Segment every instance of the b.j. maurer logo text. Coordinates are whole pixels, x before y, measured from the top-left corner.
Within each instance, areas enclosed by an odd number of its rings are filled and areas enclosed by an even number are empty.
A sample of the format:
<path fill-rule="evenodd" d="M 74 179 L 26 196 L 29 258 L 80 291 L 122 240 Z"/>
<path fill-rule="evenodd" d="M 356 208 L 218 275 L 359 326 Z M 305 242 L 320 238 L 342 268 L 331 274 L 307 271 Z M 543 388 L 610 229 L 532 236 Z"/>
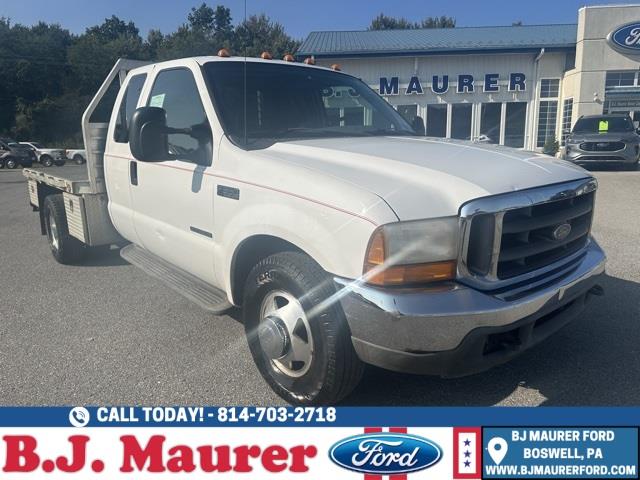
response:
<path fill-rule="evenodd" d="M 409 434 L 383 433 L 371 433 L 349 437 L 332 446 L 329 455 L 332 461 L 343 468 L 360 473 L 382 475 L 392 475 L 416 472 L 430 467 L 436 464 L 442 456 L 442 450 L 437 444 L 425 438 Z"/>

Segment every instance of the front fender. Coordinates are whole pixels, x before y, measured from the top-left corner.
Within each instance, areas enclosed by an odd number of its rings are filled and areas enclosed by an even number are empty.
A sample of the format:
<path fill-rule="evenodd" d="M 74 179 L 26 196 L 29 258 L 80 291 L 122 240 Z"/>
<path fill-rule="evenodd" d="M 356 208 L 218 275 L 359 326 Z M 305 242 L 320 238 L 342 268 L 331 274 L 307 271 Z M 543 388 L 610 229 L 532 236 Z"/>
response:
<path fill-rule="evenodd" d="M 228 297 L 232 300 L 232 276 L 233 260 L 237 250 L 245 240 L 257 235 L 268 235 L 291 243 L 314 259 L 325 271 L 347 278 L 355 278 L 361 275 L 364 256 L 369 239 L 376 226 L 360 218 L 339 212 L 328 212 L 324 209 L 307 205 L 302 209 L 290 204 L 268 203 L 254 204 L 236 212 L 223 229 L 223 237 L 219 245 L 218 265 L 223 265 L 222 269 L 216 269 L 217 275 L 224 275 L 217 281 L 225 287 Z"/>

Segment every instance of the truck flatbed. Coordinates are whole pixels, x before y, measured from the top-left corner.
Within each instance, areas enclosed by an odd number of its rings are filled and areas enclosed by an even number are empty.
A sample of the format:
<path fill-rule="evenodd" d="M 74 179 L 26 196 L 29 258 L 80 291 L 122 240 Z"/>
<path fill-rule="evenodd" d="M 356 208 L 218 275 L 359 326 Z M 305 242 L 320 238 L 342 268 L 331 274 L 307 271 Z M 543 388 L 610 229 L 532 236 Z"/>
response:
<path fill-rule="evenodd" d="M 28 179 L 40 182 L 68 193 L 78 195 L 96 193 L 92 191 L 86 166 L 85 165 L 64 170 L 64 176 L 51 174 L 49 170 L 27 168 L 23 170 L 23 175 Z"/>

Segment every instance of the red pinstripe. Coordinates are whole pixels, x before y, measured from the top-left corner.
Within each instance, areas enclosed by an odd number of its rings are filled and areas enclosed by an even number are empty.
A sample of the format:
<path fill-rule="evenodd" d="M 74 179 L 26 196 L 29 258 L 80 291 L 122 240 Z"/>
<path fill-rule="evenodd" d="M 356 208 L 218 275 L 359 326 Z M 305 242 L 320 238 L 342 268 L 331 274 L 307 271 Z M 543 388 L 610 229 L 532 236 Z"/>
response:
<path fill-rule="evenodd" d="M 279 193 L 291 196 L 323 206 L 359 218 L 368 222 L 377 227 L 378 223 L 367 217 L 318 200 L 301 195 L 276 188 L 256 183 L 222 175 L 207 172 L 203 172 L 204 175 L 217 178 L 220 178 L 269 190 Z M 175 169 L 193 173 L 193 169 L 184 168 L 177 166 L 158 163 L 149 163 L 152 165 L 162 167 Z M 134 161 L 126 156 L 111 154 L 106 154 L 105 156 L 122 159 L 129 161 Z"/>

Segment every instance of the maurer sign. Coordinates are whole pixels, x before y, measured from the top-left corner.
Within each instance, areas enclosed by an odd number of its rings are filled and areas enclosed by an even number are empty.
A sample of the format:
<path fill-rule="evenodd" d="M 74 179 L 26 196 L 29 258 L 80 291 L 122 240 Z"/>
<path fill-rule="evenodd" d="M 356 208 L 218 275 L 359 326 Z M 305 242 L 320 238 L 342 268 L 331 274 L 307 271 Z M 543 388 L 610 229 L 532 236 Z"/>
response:
<path fill-rule="evenodd" d="M 443 94 L 449 92 L 451 83 L 451 88 L 455 88 L 455 93 L 473 93 L 477 90 L 486 93 L 495 93 L 500 91 L 501 87 L 501 80 L 506 80 L 508 92 L 526 91 L 526 77 L 524 73 L 510 73 L 506 79 L 502 79 L 499 73 L 488 73 L 479 79 L 470 74 L 461 74 L 454 77 L 447 75 L 433 75 L 430 79 L 430 90 L 436 94 Z M 398 95 L 401 89 L 399 77 L 380 77 L 379 82 L 379 95 Z M 421 94 L 425 93 L 426 83 L 417 76 L 412 76 L 409 80 L 407 86 L 402 89 L 404 94 Z"/>

